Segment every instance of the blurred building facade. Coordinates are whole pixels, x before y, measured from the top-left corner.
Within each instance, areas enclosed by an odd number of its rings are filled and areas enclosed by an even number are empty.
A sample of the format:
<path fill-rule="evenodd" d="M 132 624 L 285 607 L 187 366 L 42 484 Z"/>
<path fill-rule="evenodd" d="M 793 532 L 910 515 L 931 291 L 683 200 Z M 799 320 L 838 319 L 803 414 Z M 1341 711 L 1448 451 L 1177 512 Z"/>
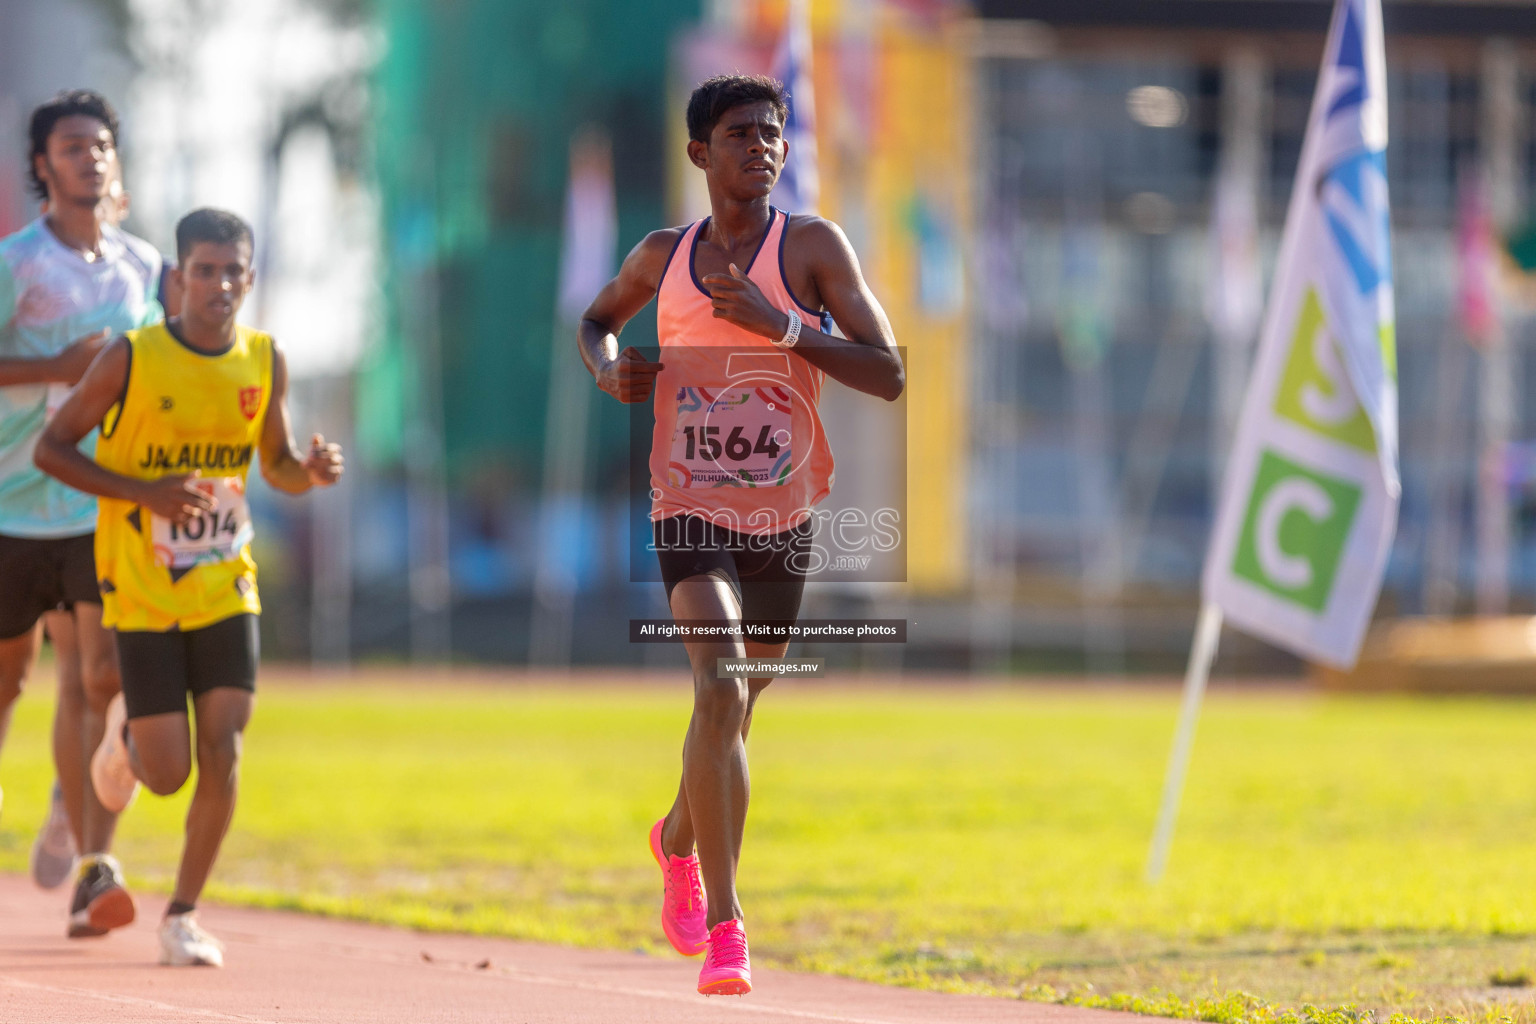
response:
<path fill-rule="evenodd" d="M 9 234 L 37 215 L 38 205 L 26 188 L 27 116 L 36 104 L 65 88 L 95 88 L 112 97 L 124 97 L 135 70 L 126 50 L 124 18 L 116 5 L 88 0 L 6 0 L 0 7 L 0 233 Z M 131 150 L 135 118 L 124 111 L 125 146 Z"/>
<path fill-rule="evenodd" d="M 1155 3 L 980 0 L 974 54 L 983 111 L 979 150 L 981 224 L 972 277 L 979 285 L 974 456 L 988 470 L 976 473 L 977 567 L 1005 566 L 991 591 L 1013 602 L 1013 643 L 1044 640 L 1040 627 L 1069 628 L 1074 604 L 1087 660 L 1111 666 L 1187 633 L 1193 602 L 1224 458 L 1258 328 L 1258 296 L 1278 246 L 1332 4 L 1307 0 L 1161 0 Z M 1529 609 L 1536 594 L 1536 544 L 1527 497 L 1502 443 L 1530 430 L 1528 312 L 1516 302 L 1504 303 L 1502 341 L 1476 347 L 1459 312 L 1458 212 L 1469 183 L 1485 186 L 1496 227 L 1516 235 L 1529 217 L 1533 5 L 1385 1 L 1391 130 L 1388 157 L 1393 218 L 1402 427 L 1403 505 L 1381 613 L 1470 612 L 1488 573 L 1479 572 L 1478 551 L 1503 542 L 1510 602 Z M 1506 477 L 1501 486 L 1486 486 L 1488 472 Z"/>
<path fill-rule="evenodd" d="M 938 524 L 947 550 L 913 537 L 912 589 L 865 596 L 880 607 L 923 607 L 934 658 L 1004 666 L 1030 662 L 1029 650 L 1056 650 L 1067 663 L 1176 663 L 1188 632 L 1219 473 L 1297 160 L 1330 6 L 1325 0 L 982 0 L 975 4 L 812 0 L 824 212 L 847 227 L 910 352 L 908 491 L 914 523 Z M 458 604 L 526 589 L 548 357 L 564 146 L 579 124 L 595 120 L 615 132 L 622 251 L 651 227 L 700 215 L 682 154 L 681 104 L 689 86 L 720 63 L 763 71 L 788 9 L 784 0 L 747 0 L 696 7 L 658 3 L 628 8 L 621 25 L 596 8 L 517 14 L 467 3 L 435 14 L 384 5 L 391 50 L 381 77 L 380 150 L 396 274 L 431 230 L 433 251 L 445 255 L 436 306 L 442 313 L 441 451 L 453 501 L 445 541 Z M 1498 218 L 1513 228 L 1526 210 L 1532 78 L 1525 66 L 1536 6 L 1386 0 L 1406 494 L 1384 608 L 1464 610 L 1475 588 L 1476 494 L 1487 361 L 1462 340 L 1456 301 L 1458 188 L 1471 167 L 1499 174 Z M 1536 598 L 1536 544 L 1522 542 L 1523 500 L 1511 491 L 1510 588 L 1516 605 Z M 611 539 L 578 550 L 586 590 L 613 589 L 623 542 Z M 1510 309 L 1505 378 L 1523 382 L 1522 314 Z M 592 536 L 621 537 L 623 512 L 594 496 Z M 472 58 L 489 39 L 518 51 L 517 73 Z M 618 451 L 624 426 L 607 407 L 591 451 Z M 652 342 L 652 319 L 642 313 L 625 338 Z M 1504 132 L 1490 88 L 1516 105 Z M 1524 390 L 1519 387 L 1511 438 L 1522 436 Z M 422 186 L 423 148 L 435 153 L 430 186 Z M 420 215 L 422 189 L 437 196 L 431 218 Z M 612 462 L 593 479 L 616 479 Z"/>
<path fill-rule="evenodd" d="M 846 228 L 909 353 L 904 480 L 912 523 L 908 588 L 812 589 L 807 614 L 882 612 L 914 620 L 910 664 L 1176 666 L 1187 642 L 1215 492 L 1295 168 L 1331 4 L 1317 0 L 810 0 L 824 213 Z M 620 254 L 651 229 L 701 215 L 683 152 L 682 101 L 699 76 L 721 69 L 766 70 L 788 0 L 579 0 L 559 5 L 312 1 L 314 9 L 369 25 L 359 67 L 375 61 L 361 105 L 317 78 L 312 105 L 296 94 L 263 121 L 263 138 L 298 140 L 273 175 L 300 197 L 311 169 L 343 164 L 336 180 L 377 186 L 379 283 L 359 373 L 322 368 L 298 397 L 312 414 L 358 436 L 347 500 L 318 516 L 277 505 L 264 562 L 283 621 L 269 645 L 278 654 L 392 654 L 518 661 L 530 650 L 530 595 L 543 534 L 538 526 L 551 360 L 575 358 L 555 303 L 569 141 L 594 126 L 613 140 Z M 1382 608 L 1402 612 L 1471 610 L 1483 579 L 1476 552 L 1502 535 L 1509 606 L 1536 604 L 1536 508 L 1525 495 L 1533 415 L 1528 314 L 1516 297 L 1502 301 L 1501 344 L 1468 344 L 1458 247 L 1469 180 L 1485 185 L 1488 216 L 1502 233 L 1520 235 L 1530 207 L 1536 3 L 1385 0 L 1403 437 L 1404 508 Z M 0 225 L 12 229 L 32 213 L 23 191 L 25 110 L 60 87 L 87 84 L 121 97 L 129 168 L 146 167 L 146 218 L 161 183 L 182 203 L 200 199 L 195 177 L 134 146 L 178 130 L 143 90 L 166 74 L 135 54 L 135 20 L 175 3 L 5 0 L 0 45 Z M 620 627 L 627 618 L 664 614 L 659 587 L 631 585 L 626 411 L 595 400 L 584 458 L 585 495 L 556 540 L 577 584 L 580 615 L 603 626 L 575 655 L 582 660 L 677 659 L 628 647 Z M 286 228 L 299 295 L 313 236 Z M 645 311 L 627 328 L 625 342 L 654 345 L 654 318 Z M 847 429 L 886 432 L 871 410 L 852 402 Z M 362 140 L 324 126 L 337 110 L 362 117 Z M 136 229 L 165 244 L 174 202 Z M 1497 476 L 1503 522 L 1487 511 L 1488 476 Z M 838 486 L 857 489 L 855 459 L 844 459 Z M 893 657 L 892 652 L 826 651 L 832 658 Z"/>

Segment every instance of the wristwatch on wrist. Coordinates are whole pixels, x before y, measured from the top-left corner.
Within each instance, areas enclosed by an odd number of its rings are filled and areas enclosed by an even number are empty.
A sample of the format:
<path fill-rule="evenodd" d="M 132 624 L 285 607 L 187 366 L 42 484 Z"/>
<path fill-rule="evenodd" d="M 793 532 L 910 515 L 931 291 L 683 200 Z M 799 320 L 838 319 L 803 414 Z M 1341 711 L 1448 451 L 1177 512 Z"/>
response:
<path fill-rule="evenodd" d="M 789 349 L 795 346 L 799 338 L 802 326 L 802 320 L 795 310 L 791 309 L 787 311 L 789 323 L 786 331 L 782 338 L 770 341 L 780 348 Z"/>

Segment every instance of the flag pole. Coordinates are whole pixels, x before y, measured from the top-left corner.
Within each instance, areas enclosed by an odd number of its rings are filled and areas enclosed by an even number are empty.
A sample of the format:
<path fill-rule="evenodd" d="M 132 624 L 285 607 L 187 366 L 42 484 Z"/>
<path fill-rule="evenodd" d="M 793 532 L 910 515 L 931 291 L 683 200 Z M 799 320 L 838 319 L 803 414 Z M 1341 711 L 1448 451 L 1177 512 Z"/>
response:
<path fill-rule="evenodd" d="M 1520 379 L 1519 355 L 1505 334 L 1503 319 L 1498 318 L 1480 359 L 1477 483 L 1475 504 L 1476 568 L 1475 609 L 1480 616 L 1501 615 L 1508 612 L 1511 547 L 1511 513 L 1508 489 L 1498 465 L 1517 427 L 1516 381 Z M 1503 227 L 1515 222 L 1520 214 L 1517 182 L 1525 180 L 1519 154 L 1521 106 L 1518 55 L 1502 40 L 1493 40 L 1484 47 L 1481 78 L 1483 137 L 1487 141 L 1488 153 L 1485 159 L 1489 213 L 1495 226 Z"/>
<path fill-rule="evenodd" d="M 1147 877 L 1149 883 L 1157 883 L 1165 872 L 1190 757 L 1196 725 L 1210 671 L 1216 655 L 1223 619 L 1221 607 L 1206 600 L 1201 606 L 1186 673 L 1179 721 L 1167 769 L 1160 808 L 1148 858 Z"/>
<path fill-rule="evenodd" d="M 1380 0 L 1336 0 L 1250 383 L 1231 450 L 1202 580 L 1202 605 L 1185 681 L 1183 702 L 1147 866 L 1147 878 L 1156 883 L 1166 868 L 1201 703 L 1225 615 L 1243 630 L 1309 659 L 1347 668 L 1355 664 L 1390 554 L 1400 497 L 1395 347 L 1386 169 L 1387 97 Z M 1329 410 L 1307 401 L 1309 385 L 1284 368 L 1297 359 L 1307 360 L 1346 402 Z M 1306 543 L 1282 539 L 1282 522 L 1299 515 L 1315 524 Z M 1359 455 L 1374 454 L 1374 467 L 1363 463 Z M 1369 435 L 1351 425 L 1368 421 Z"/>
<path fill-rule="evenodd" d="M 438 178 L 430 149 L 422 152 L 420 195 L 426 196 L 425 214 L 431 227 L 430 252 L 415 255 L 405 291 L 410 312 L 409 329 L 416 339 L 415 390 L 406 427 L 406 491 L 409 564 L 406 582 L 410 601 L 409 640 L 412 664 L 437 665 L 450 659 L 452 651 L 452 579 L 449 544 L 449 494 L 447 482 L 447 445 L 445 436 L 441 304 L 441 259 L 437 229 Z"/>
<path fill-rule="evenodd" d="M 583 128 L 570 141 L 570 167 L 546 401 L 542 486 L 539 507 L 539 546 L 532 589 L 529 664 L 568 668 L 572 662 L 578 580 L 568 558 L 562 556 L 559 539 L 561 523 L 580 513 L 585 504 L 590 410 L 593 382 L 571 346 L 583 310 L 614 272 L 614 252 L 617 239 L 616 201 L 610 140 L 599 128 Z"/>
<path fill-rule="evenodd" d="M 564 316 L 557 316 L 552 341 L 546 413 L 543 480 L 540 507 L 541 548 L 536 561 L 530 629 L 529 664 L 569 669 L 572 662 L 574 631 L 576 582 L 568 567 L 563 565 L 553 543 L 557 517 L 572 515 L 572 503 L 584 493 L 587 473 L 589 410 L 593 388 L 590 376 L 571 350 L 575 328 Z"/>

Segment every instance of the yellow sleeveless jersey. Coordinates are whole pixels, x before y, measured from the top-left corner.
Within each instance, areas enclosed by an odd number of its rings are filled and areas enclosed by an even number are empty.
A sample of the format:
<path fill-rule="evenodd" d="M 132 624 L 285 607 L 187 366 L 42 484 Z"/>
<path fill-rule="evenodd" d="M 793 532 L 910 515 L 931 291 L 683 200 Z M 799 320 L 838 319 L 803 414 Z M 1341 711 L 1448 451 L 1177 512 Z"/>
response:
<path fill-rule="evenodd" d="M 255 563 L 250 553 L 251 525 L 245 494 L 246 477 L 257 451 L 272 388 L 273 342 L 268 335 L 238 325 L 235 343 L 222 354 L 204 354 L 180 342 L 163 323 L 126 333 L 132 354 L 123 398 L 103 423 L 94 459 L 105 468 L 126 476 L 148 479 L 198 472 L 200 487 L 217 498 L 217 508 L 184 524 L 174 524 L 131 502 L 100 498 L 95 543 L 96 572 L 102 593 L 104 624 L 122 631 L 195 630 L 238 614 L 260 612 Z"/>

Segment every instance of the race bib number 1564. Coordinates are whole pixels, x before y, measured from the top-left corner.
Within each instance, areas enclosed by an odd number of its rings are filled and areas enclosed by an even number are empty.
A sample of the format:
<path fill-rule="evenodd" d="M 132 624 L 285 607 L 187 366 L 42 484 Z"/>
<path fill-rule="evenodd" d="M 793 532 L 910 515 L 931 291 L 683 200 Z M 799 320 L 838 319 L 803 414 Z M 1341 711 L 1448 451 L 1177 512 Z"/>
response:
<path fill-rule="evenodd" d="M 792 392 L 777 386 L 731 389 L 684 388 L 679 392 L 678 409 L 669 462 L 669 480 L 676 487 L 777 486 L 783 483 L 793 465 L 791 439 Z"/>

